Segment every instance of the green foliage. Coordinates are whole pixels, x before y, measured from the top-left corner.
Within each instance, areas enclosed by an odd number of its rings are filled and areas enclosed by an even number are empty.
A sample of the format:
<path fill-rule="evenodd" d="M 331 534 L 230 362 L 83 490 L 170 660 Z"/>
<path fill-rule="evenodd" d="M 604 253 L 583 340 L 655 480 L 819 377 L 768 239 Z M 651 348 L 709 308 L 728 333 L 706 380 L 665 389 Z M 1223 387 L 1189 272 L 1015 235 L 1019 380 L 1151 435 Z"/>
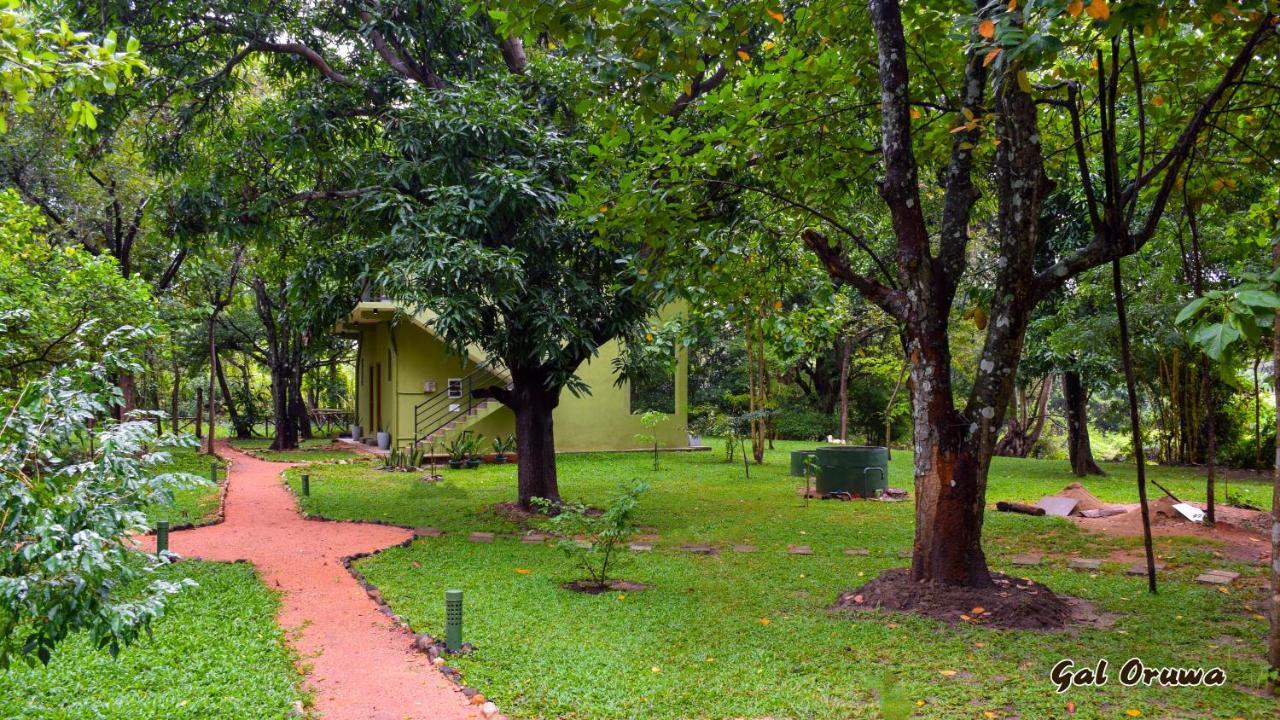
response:
<path fill-rule="evenodd" d="M 516 447 L 516 442 L 514 434 L 503 435 L 495 436 L 492 441 L 492 447 L 495 454 L 501 456 L 509 454 L 515 451 Z"/>
<path fill-rule="evenodd" d="M 653 432 L 636 434 L 635 438 L 640 442 L 653 445 L 653 468 L 656 472 L 659 468 L 658 436 L 655 431 L 658 425 L 670 419 L 670 415 L 656 410 L 648 410 L 641 414 L 640 419 L 641 425 Z"/>
<path fill-rule="evenodd" d="M 874 717 L 886 669 L 892 669 L 920 719 L 983 718 L 983 714 L 1062 717 L 1065 699 L 1044 685 L 1050 666 L 1063 657 L 1141 658 L 1156 665 L 1217 664 L 1252 690 L 1262 688 L 1265 621 L 1252 616 L 1249 593 L 1220 593 L 1193 581 L 1205 568 L 1228 567 L 1246 575 L 1238 584 L 1264 583 L 1266 567 L 1217 559 L 1201 545 L 1157 535 L 1156 548 L 1166 566 L 1159 594 L 1134 601 L 1141 584 L 1123 573 L 1142 541 L 1084 532 L 1066 520 L 991 513 L 985 520 L 984 548 L 995 570 L 1032 578 L 1116 618 L 1111 628 L 1080 628 L 1078 633 L 1002 632 L 963 623 L 952 625 L 906 615 L 833 615 L 828 609 L 836 596 L 904 563 L 897 552 L 912 547 L 913 504 L 802 502 L 788 473 L 790 451 L 812 448 L 812 443 L 779 441 L 747 482 L 738 469 L 720 463 L 718 440 L 713 453 L 677 453 L 664 458 L 664 475 L 652 479 L 634 521 L 658 537 L 652 552 L 630 554 L 620 577 L 645 582 L 649 589 L 594 597 L 565 592 L 561 585 L 578 577 L 557 550 L 501 538 L 529 528 L 489 508 L 512 499 L 515 467 L 488 465 L 463 482 L 426 483 L 355 466 L 312 467 L 312 496 L 301 500 L 307 512 L 321 517 L 378 519 L 408 526 L 442 528 L 445 537 L 396 548 L 359 562 L 359 569 L 416 631 L 436 634 L 445 621 L 440 595 L 448 587 L 467 587 L 467 638 L 484 651 L 449 661 L 511 717 L 549 718 L 581 716 L 599 720 L 783 717 L 812 720 Z M 1075 697 L 1077 717 L 1110 718 L 1136 706 L 1147 716 L 1202 717 L 1208 707 L 1226 717 L 1269 717 L 1275 700 L 1233 688 L 1125 688 L 1113 679 L 1108 685 Z M 563 455 L 558 471 L 577 499 L 601 509 L 614 497 L 617 478 L 648 477 L 649 458 L 636 452 Z M 1032 501 L 1075 480 L 1066 462 L 995 457 L 990 478 L 990 497 Z M 1104 502 L 1137 503 L 1133 465 L 1104 463 L 1108 476 L 1085 481 Z M 1204 501 L 1203 469 L 1151 466 L 1149 475 L 1189 502 Z M 1232 489 L 1256 504 L 1270 502 L 1270 477 L 1232 480 Z M 911 487 L 912 454 L 895 451 L 889 470 L 891 486 Z M 1097 575 L 1066 569 L 1066 559 L 1076 556 L 1112 558 Z M 1045 553 L 1045 565 L 1027 570 L 1008 563 L 1021 552 Z M 691 556 L 677 548 L 697 542 L 721 548 L 716 557 Z M 500 535 L 492 544 L 470 543 L 465 536 L 476 529 Z M 787 555 L 788 544 L 812 545 L 814 557 Z M 733 553 L 730 544 L 756 544 L 757 553 Z M 869 557 L 844 555 L 846 547 L 868 547 Z M 942 677 L 940 670 L 970 671 L 973 676 Z M 295 491 L 301 469 L 287 473 Z M 968 705 L 975 698 L 989 699 L 984 707 Z"/>
<path fill-rule="evenodd" d="M 73 31 L 64 20 L 45 26 L 28 5 L 20 0 L 0 0 L 0 134 L 7 130 L 7 116 L 10 111 L 34 112 L 35 95 L 52 89 L 62 99 L 67 100 L 67 127 L 96 128 L 99 109 L 89 99 L 98 94 L 113 95 L 121 85 L 131 81 L 134 74 L 145 71 L 146 67 L 139 54 L 139 42 L 131 37 L 121 50 L 115 32 L 110 32 L 99 42 L 92 41 L 90 33 Z"/>
<path fill-rule="evenodd" d="M 141 326 L 155 321 L 156 313 L 147 286 L 139 279 L 123 279 L 114 259 L 106 255 L 95 255 L 80 247 L 59 247 L 40 234 L 45 221 L 37 210 L 21 201 L 15 191 L 0 191 L 0 387 L 12 389 L 58 365 L 99 357 L 107 337 L 123 325 Z M 138 338 L 130 333 L 114 333 L 113 342 L 132 342 Z"/>
<path fill-rule="evenodd" d="M 825 440 L 827 436 L 835 433 L 837 426 L 835 418 L 815 410 L 804 408 L 788 408 L 777 411 L 772 417 L 771 426 L 778 438 L 792 440 Z"/>
<path fill-rule="evenodd" d="M 617 493 L 602 512 L 594 511 L 581 503 L 553 503 L 543 498 L 535 498 L 535 504 L 546 513 L 556 513 L 547 523 L 548 529 L 561 536 L 557 544 L 575 566 L 586 574 L 588 583 L 597 588 L 606 588 L 613 577 L 621 547 L 637 532 L 634 517 L 639 505 L 639 498 L 648 488 L 647 482 L 632 480 L 620 485 Z"/>
<path fill-rule="evenodd" d="M 1273 325 L 1275 314 L 1280 305 L 1280 269 L 1263 278 L 1255 276 L 1230 289 L 1211 291 L 1187 304 L 1176 317 L 1175 323 L 1189 328 L 1191 341 L 1215 362 L 1233 359 L 1231 355 L 1248 345 L 1256 344 Z"/>
<path fill-rule="evenodd" d="M 288 717 L 293 702 L 304 698 L 299 675 L 277 619 L 279 597 L 265 586 L 248 563 L 222 564 L 190 560 L 160 568 L 156 575 L 172 583 L 199 583 L 173 599 L 150 633 L 111 658 L 96 648 L 87 634 L 71 636 L 55 650 L 48 666 L 10 668 L 0 681 L 0 717 L 33 720 L 69 720 L 76 717 L 105 720 L 253 720 Z"/>
<path fill-rule="evenodd" d="M 149 529 L 144 509 L 172 501 L 172 490 L 205 482 L 201 477 L 155 472 L 168 459 L 162 448 L 192 442 L 181 437 L 157 435 L 155 424 L 147 419 L 116 423 L 109 418 L 120 396 L 110 379 L 117 373 L 138 370 L 131 357 L 118 348 L 148 336 L 143 331 L 121 330 L 106 336 L 98 365 L 81 362 L 67 365 L 27 384 L 18 394 L 0 429 L 0 569 L 0 669 L 18 658 L 47 663 L 56 645 L 75 632 L 86 631 L 93 645 L 115 654 L 163 613 L 166 599 L 190 583 L 173 582 L 154 576 L 163 559 L 129 549 L 126 538 Z"/>

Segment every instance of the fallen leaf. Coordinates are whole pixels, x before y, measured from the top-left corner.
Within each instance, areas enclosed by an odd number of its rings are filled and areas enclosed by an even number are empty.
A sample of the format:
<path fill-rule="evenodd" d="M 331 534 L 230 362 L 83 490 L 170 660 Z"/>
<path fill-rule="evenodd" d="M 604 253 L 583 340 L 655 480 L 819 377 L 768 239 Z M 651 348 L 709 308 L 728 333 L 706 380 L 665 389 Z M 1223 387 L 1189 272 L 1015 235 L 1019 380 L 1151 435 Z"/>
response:
<path fill-rule="evenodd" d="M 654 673 L 658 673 L 662 672 L 660 667 L 655 665 L 651 667 L 651 672 Z"/>
<path fill-rule="evenodd" d="M 950 670 L 939 670 L 939 674 L 945 677 L 952 677 L 956 675 L 958 671 Z"/>
<path fill-rule="evenodd" d="M 530 574 L 530 570 L 525 568 L 516 568 L 515 571 L 516 573 L 524 575 Z"/>
<path fill-rule="evenodd" d="M 1137 709 L 1130 709 L 1126 711 L 1126 715 L 1133 717 L 1139 717 L 1143 715 L 1142 711 Z"/>
<path fill-rule="evenodd" d="M 1068 701 L 1066 705 L 1066 709 L 1069 714 L 1074 714 L 1076 711 L 1076 704 L 1072 701 Z"/>
<path fill-rule="evenodd" d="M 762 625 L 765 626 L 771 624 L 771 620 L 766 617 L 761 617 L 758 622 Z"/>
<path fill-rule="evenodd" d="M 971 610 L 971 614 L 976 615 L 980 615 L 986 612 L 984 608 L 979 606 L 980 607 L 975 607 Z"/>
<path fill-rule="evenodd" d="M 983 712 L 983 716 L 986 718 L 993 719 L 998 716 L 993 712 L 988 710 Z"/>
<path fill-rule="evenodd" d="M 855 603 L 859 603 L 859 604 L 864 602 L 864 596 L 860 594 L 856 595 L 855 595 L 853 599 Z"/>

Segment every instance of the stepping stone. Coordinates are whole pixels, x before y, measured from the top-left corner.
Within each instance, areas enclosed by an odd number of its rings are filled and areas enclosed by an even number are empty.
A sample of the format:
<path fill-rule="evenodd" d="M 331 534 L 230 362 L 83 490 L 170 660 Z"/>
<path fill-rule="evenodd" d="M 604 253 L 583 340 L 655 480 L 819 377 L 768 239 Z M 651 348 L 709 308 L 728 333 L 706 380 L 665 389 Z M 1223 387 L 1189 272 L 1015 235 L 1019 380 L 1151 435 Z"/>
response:
<path fill-rule="evenodd" d="M 495 534 L 490 532 L 471 532 L 468 537 L 468 541 L 479 543 L 492 543 L 495 537 Z"/>
<path fill-rule="evenodd" d="M 540 544 L 547 540 L 549 536 L 539 533 L 533 533 L 521 536 L 521 542 L 524 544 Z"/>
<path fill-rule="evenodd" d="M 869 556 L 869 550 L 866 548 L 848 548 L 844 550 L 845 555 L 858 556 Z"/>
<path fill-rule="evenodd" d="M 1073 558 L 1068 561 L 1068 568 L 1080 570 L 1098 570 L 1102 561 L 1098 559 L 1080 558 Z"/>
<path fill-rule="evenodd" d="M 912 558 L 913 554 L 911 550 L 898 550 L 896 554 L 900 558 Z"/>
<path fill-rule="evenodd" d="M 739 553 L 753 553 L 757 551 L 757 547 L 754 545 L 746 544 L 732 545 L 733 551 Z"/>
<path fill-rule="evenodd" d="M 1145 561 L 1139 561 L 1131 565 L 1126 571 L 1126 575 L 1142 576 L 1147 574 L 1147 566 Z M 1156 571 L 1161 571 L 1165 569 L 1165 564 L 1157 562 L 1155 566 Z"/>
<path fill-rule="evenodd" d="M 660 536 L 656 534 L 641 534 L 635 536 L 635 540 L 639 542 L 652 543 L 658 542 L 660 540 Z"/>
<path fill-rule="evenodd" d="M 795 555 L 812 555 L 813 551 L 811 547 L 806 545 L 791 545 L 787 548 L 789 553 Z"/>
<path fill-rule="evenodd" d="M 1015 555 L 1011 560 L 1012 564 L 1020 566 L 1038 566 L 1042 564 L 1043 556 L 1039 554 L 1029 553 Z"/>
<path fill-rule="evenodd" d="M 1232 582 L 1240 577 L 1239 573 L 1227 570 L 1215 569 L 1206 570 L 1204 574 L 1211 574 L 1225 577 Z"/>
<path fill-rule="evenodd" d="M 713 546 L 704 544 L 688 544 L 680 546 L 680 550 L 694 554 L 709 555 L 713 555 L 717 553 L 716 549 Z"/>
<path fill-rule="evenodd" d="M 1232 578 L 1217 573 L 1207 572 L 1196 577 L 1195 580 L 1200 583 L 1216 585 L 1231 585 Z"/>
<path fill-rule="evenodd" d="M 1064 517 L 1069 516 L 1079 503 L 1079 500 L 1073 498 L 1057 496 L 1045 496 L 1038 501 L 1037 506 L 1045 510 L 1046 515 Z"/>
<path fill-rule="evenodd" d="M 633 543 L 628 546 L 631 551 L 642 552 L 648 552 L 653 550 L 653 545 L 645 543 Z"/>
<path fill-rule="evenodd" d="M 415 536 L 421 537 L 425 536 L 426 537 L 438 538 L 444 535 L 444 531 L 438 528 L 430 527 L 423 527 L 414 529 Z"/>

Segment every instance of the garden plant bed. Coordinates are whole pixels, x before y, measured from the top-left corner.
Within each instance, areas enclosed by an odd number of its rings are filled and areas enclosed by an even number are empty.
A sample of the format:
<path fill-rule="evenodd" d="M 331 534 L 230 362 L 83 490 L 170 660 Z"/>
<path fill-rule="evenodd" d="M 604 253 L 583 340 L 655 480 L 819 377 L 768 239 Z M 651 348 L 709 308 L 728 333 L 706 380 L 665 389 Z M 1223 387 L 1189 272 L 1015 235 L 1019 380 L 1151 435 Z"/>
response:
<path fill-rule="evenodd" d="M 593 595 L 611 591 L 624 592 L 637 592 L 649 589 L 647 584 L 618 579 L 600 583 L 584 580 L 578 580 L 561 585 L 567 590 Z"/>
<path fill-rule="evenodd" d="M 1073 605 L 1039 583 L 992 572 L 992 586 L 984 588 L 963 587 L 913 580 L 907 568 L 896 568 L 887 571 L 855 590 L 840 594 L 831 609 L 838 611 L 882 610 L 904 612 L 951 623 L 963 623 L 1005 629 L 1061 630 L 1070 627 L 1075 616 Z"/>

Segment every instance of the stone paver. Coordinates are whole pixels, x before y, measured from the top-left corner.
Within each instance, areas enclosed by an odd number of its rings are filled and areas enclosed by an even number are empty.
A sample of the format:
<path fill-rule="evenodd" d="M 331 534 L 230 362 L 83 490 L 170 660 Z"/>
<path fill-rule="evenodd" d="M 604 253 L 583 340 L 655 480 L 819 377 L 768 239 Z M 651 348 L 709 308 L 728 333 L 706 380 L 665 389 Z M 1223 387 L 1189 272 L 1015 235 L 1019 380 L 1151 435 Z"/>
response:
<path fill-rule="evenodd" d="M 680 550 L 694 554 L 709 555 L 717 554 L 717 550 L 713 546 L 705 544 L 688 544 L 680 546 Z"/>
<path fill-rule="evenodd" d="M 1025 566 L 1038 566 L 1042 564 L 1043 560 L 1043 556 L 1035 553 L 1016 554 L 1011 560 L 1012 565 Z"/>
<path fill-rule="evenodd" d="M 813 551 L 811 547 L 806 545 L 791 545 L 787 548 L 789 553 L 795 555 L 812 555 Z"/>
<path fill-rule="evenodd" d="M 757 547 L 755 545 L 745 544 L 738 544 L 732 546 L 733 551 L 737 553 L 753 553 L 757 551 Z"/>
<path fill-rule="evenodd" d="M 531 533 L 526 535 L 521 536 L 521 542 L 524 544 L 541 544 L 550 537 L 541 533 Z"/>
<path fill-rule="evenodd" d="M 468 541 L 479 543 L 492 543 L 495 537 L 495 534 L 490 532 L 471 532 L 468 537 Z"/>
<path fill-rule="evenodd" d="M 1147 566 L 1145 561 L 1139 561 L 1132 564 L 1126 571 L 1126 575 L 1142 576 L 1147 574 Z M 1163 571 L 1165 567 L 1164 563 L 1156 562 L 1155 567 L 1156 571 Z"/>
<path fill-rule="evenodd" d="M 1068 561 L 1068 568 L 1082 570 L 1096 570 L 1100 568 L 1101 560 L 1097 559 L 1083 558 L 1073 558 Z"/>
<path fill-rule="evenodd" d="M 632 543 L 628 546 L 631 551 L 640 552 L 648 552 L 653 550 L 653 545 L 646 543 Z"/>
<path fill-rule="evenodd" d="M 1231 577 L 1214 573 L 1204 573 L 1196 577 L 1195 580 L 1200 583 L 1218 585 L 1230 585 L 1232 581 Z"/>
<path fill-rule="evenodd" d="M 913 554 L 911 550 L 898 550 L 896 554 L 900 558 L 911 558 Z"/>
<path fill-rule="evenodd" d="M 866 548 L 848 548 L 844 550 L 845 555 L 858 556 L 869 556 L 869 550 Z"/>
<path fill-rule="evenodd" d="M 441 537 L 445 534 L 443 530 L 433 527 L 423 527 L 421 528 L 416 528 L 414 531 L 415 536 L 422 537 L 429 537 L 436 538 Z"/>

